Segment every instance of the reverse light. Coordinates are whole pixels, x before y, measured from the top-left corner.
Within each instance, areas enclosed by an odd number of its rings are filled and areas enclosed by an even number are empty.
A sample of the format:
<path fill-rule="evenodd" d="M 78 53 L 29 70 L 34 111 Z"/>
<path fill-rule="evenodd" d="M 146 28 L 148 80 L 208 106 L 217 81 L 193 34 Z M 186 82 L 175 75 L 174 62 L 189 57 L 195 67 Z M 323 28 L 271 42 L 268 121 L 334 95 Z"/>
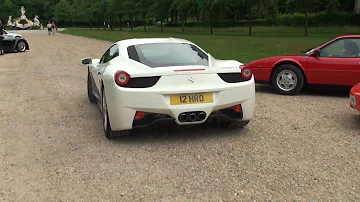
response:
<path fill-rule="evenodd" d="M 115 82 L 120 86 L 124 86 L 128 83 L 130 79 L 130 75 L 127 72 L 123 71 L 119 71 L 115 73 Z"/>
<path fill-rule="evenodd" d="M 134 119 L 137 120 L 143 119 L 145 115 L 145 113 L 143 112 L 136 112 L 135 117 Z"/>
<path fill-rule="evenodd" d="M 241 70 L 241 73 L 243 78 L 246 79 L 250 79 L 252 75 L 252 72 L 250 68 L 243 65 L 240 66 Z"/>

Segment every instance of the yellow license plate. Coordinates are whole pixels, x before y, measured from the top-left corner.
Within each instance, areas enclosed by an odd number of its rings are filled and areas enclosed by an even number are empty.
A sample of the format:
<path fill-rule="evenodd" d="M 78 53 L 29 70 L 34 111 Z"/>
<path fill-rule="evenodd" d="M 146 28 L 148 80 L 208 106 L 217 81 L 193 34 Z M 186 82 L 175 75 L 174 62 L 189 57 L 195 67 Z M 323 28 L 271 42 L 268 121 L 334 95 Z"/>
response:
<path fill-rule="evenodd" d="M 211 103 L 213 102 L 213 97 L 212 93 L 202 93 L 198 94 L 193 94 L 175 95 L 171 95 L 170 98 L 170 104 L 173 105 L 192 104 Z"/>

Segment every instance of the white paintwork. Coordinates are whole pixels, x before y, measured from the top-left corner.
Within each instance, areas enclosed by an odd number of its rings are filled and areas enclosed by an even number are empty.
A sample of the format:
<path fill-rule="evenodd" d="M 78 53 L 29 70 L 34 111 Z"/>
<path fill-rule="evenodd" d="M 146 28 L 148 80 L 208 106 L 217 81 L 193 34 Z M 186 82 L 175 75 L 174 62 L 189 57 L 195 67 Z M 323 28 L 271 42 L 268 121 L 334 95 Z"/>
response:
<path fill-rule="evenodd" d="M 192 44 L 203 50 L 193 43 L 184 39 L 164 38 L 144 38 L 142 39 L 130 39 L 116 42 L 119 47 L 119 56 L 104 64 L 100 64 L 100 59 L 92 59 L 92 64 L 88 65 L 97 87 L 101 93 L 102 82 L 105 90 L 109 116 L 111 127 L 113 131 L 132 129 L 132 125 L 136 111 L 140 111 L 167 114 L 175 118 L 177 124 L 182 125 L 189 124 L 180 122 L 176 119 L 180 113 L 190 111 L 205 111 L 207 115 L 205 120 L 197 123 L 205 122 L 211 112 L 236 105 L 241 103 L 243 111 L 243 120 L 251 120 L 254 112 L 255 98 L 255 88 L 254 77 L 249 81 L 237 83 L 225 83 L 216 73 L 225 73 L 236 72 L 241 74 L 241 70 L 239 67 L 243 63 L 233 60 L 219 60 L 208 54 L 209 58 L 209 66 L 186 66 L 164 67 L 152 68 L 129 59 L 127 51 L 127 47 L 132 45 L 150 43 L 187 43 Z M 126 71 L 132 78 L 146 76 L 161 76 L 160 80 L 152 87 L 146 88 L 123 88 L 117 85 L 114 80 L 114 74 L 120 70 Z M 170 95 L 175 94 L 213 92 L 214 103 L 181 105 L 170 106 Z M 175 72 L 172 70 L 186 69 L 190 69 L 204 68 L 207 70 L 201 71 L 193 71 Z M 194 83 L 187 81 L 190 76 L 194 79 Z"/>
<path fill-rule="evenodd" d="M 3 29 L 4 35 L 4 36 L 11 37 L 22 37 L 22 35 L 21 34 L 11 33 L 4 30 Z"/>

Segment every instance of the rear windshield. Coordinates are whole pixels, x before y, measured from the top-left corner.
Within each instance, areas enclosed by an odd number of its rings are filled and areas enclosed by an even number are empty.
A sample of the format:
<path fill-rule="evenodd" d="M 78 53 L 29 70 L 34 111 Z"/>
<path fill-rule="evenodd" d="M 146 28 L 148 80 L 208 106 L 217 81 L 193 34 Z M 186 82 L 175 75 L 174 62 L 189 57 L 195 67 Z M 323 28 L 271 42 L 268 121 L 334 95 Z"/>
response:
<path fill-rule="evenodd" d="M 140 44 L 127 47 L 129 58 L 148 66 L 153 67 L 151 68 L 170 66 L 178 66 L 197 65 L 201 65 L 208 66 L 208 58 L 207 54 L 202 51 L 195 46 L 190 44 L 182 43 L 154 43 L 150 44 Z"/>

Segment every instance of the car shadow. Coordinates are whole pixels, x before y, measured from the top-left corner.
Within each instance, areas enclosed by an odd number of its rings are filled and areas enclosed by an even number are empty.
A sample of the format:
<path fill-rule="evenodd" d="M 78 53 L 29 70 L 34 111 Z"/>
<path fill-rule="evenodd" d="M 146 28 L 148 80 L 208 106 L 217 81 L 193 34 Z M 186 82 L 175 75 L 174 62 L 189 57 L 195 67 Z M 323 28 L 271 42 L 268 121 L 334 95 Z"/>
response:
<path fill-rule="evenodd" d="M 349 125 L 351 125 L 350 127 L 356 130 L 360 130 L 360 114 L 353 114 L 349 119 Z M 360 133 L 357 134 L 360 135 Z"/>
<path fill-rule="evenodd" d="M 298 95 L 294 95 L 297 96 L 310 96 L 308 95 L 315 96 L 320 96 L 339 97 L 348 97 L 351 87 L 342 87 L 314 86 L 308 86 L 301 90 Z M 256 92 L 263 93 L 272 94 L 276 94 L 273 89 L 271 85 L 260 84 L 256 84 Z"/>
<path fill-rule="evenodd" d="M 175 124 L 159 127 L 150 127 L 138 129 L 133 129 L 130 134 L 122 137 L 116 137 L 109 140 L 115 143 L 127 143 L 125 144 L 134 143 L 136 144 L 141 143 L 168 142 L 176 142 L 178 143 L 192 141 L 199 141 L 210 138 L 219 139 L 232 137 L 247 134 L 248 126 L 243 128 L 237 129 L 232 129 L 214 128 L 210 127 L 204 128 L 199 125 L 189 126 L 190 127 L 177 126 Z"/>

